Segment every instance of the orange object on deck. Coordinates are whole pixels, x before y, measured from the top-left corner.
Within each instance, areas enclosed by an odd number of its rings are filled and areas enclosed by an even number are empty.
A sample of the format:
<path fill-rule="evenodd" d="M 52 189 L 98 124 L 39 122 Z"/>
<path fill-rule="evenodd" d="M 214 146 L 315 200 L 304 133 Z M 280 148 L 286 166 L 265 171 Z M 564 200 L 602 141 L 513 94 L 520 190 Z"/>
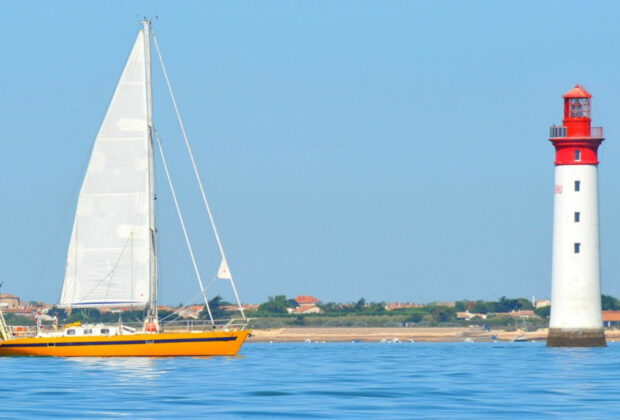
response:
<path fill-rule="evenodd" d="M 27 331 L 26 327 L 22 326 L 15 326 L 13 330 L 13 334 L 18 337 L 23 337 L 26 335 Z"/>

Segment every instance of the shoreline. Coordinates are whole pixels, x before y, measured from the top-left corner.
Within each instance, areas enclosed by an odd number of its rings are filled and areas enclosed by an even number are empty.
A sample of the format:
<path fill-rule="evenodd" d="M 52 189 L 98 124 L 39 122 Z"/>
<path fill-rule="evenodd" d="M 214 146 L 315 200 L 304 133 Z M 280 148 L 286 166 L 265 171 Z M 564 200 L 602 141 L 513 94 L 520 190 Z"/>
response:
<path fill-rule="evenodd" d="M 528 341 L 546 341 L 548 329 L 541 329 L 529 332 L 496 330 L 486 331 L 479 328 L 456 327 L 402 328 L 385 328 L 381 327 L 373 328 L 348 328 L 344 327 L 324 328 L 283 328 L 264 330 L 252 330 L 251 336 L 245 341 L 249 343 L 282 342 L 383 342 L 391 340 L 421 342 L 478 342 L 511 341 L 523 334 Z M 605 334 L 608 341 L 620 340 L 620 330 L 606 330 Z"/>

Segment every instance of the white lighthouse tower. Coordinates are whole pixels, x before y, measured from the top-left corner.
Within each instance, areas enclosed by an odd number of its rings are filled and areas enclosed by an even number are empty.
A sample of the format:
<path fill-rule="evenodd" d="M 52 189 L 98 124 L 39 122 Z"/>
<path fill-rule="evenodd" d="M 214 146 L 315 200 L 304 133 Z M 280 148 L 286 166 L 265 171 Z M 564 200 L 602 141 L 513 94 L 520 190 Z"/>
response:
<path fill-rule="evenodd" d="M 601 127 L 591 127 L 591 96 L 582 86 L 578 85 L 564 96 L 564 125 L 551 127 L 550 139 L 556 150 L 552 269 L 552 304 L 547 345 L 554 347 L 593 347 L 606 345 L 602 321 L 599 258 L 599 245 L 597 153 L 598 147 L 604 139 Z"/>

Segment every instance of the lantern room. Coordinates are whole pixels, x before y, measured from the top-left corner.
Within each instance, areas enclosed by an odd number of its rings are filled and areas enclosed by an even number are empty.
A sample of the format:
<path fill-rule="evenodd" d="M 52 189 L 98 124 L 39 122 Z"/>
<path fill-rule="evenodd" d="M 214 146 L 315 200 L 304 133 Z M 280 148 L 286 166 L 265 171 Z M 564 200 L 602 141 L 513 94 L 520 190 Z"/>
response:
<path fill-rule="evenodd" d="M 578 84 L 563 96 L 564 100 L 564 118 L 563 122 L 565 127 L 567 127 L 567 136 L 577 136 L 590 137 L 591 111 L 591 101 L 592 95 L 582 86 Z"/>
<path fill-rule="evenodd" d="M 598 164 L 597 150 L 600 144 L 604 139 L 602 133 L 602 127 L 591 127 L 591 101 L 592 95 L 582 86 L 578 84 L 564 95 L 564 117 L 562 126 L 552 126 L 550 132 L 550 140 L 556 148 L 556 165 L 594 165 Z"/>

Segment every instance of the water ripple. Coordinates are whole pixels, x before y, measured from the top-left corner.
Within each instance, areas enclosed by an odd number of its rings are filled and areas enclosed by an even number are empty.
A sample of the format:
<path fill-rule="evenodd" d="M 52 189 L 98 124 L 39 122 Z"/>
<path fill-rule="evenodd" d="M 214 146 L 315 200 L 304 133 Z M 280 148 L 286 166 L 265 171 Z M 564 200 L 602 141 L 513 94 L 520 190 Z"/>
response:
<path fill-rule="evenodd" d="M 548 349 L 541 343 L 444 343 L 266 344 L 252 343 L 244 346 L 241 357 L 222 358 L 94 359 L 0 358 L 0 388 L 1 418 L 168 418 L 191 417 L 224 419 L 323 418 L 337 419 L 484 418 L 620 418 L 620 401 L 613 397 L 620 383 L 616 376 L 620 366 L 620 345 L 611 344 L 607 349 Z"/>

